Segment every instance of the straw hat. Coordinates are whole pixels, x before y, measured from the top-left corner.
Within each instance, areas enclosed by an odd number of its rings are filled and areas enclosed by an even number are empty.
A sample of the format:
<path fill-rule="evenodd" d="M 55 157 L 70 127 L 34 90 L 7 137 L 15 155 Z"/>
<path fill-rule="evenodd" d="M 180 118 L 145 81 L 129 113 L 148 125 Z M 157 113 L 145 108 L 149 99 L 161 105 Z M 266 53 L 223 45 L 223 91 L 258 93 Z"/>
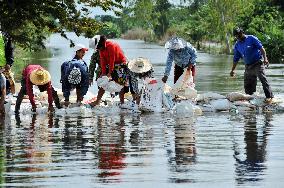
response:
<path fill-rule="evenodd" d="M 185 48 L 187 46 L 187 42 L 183 39 L 178 37 L 173 37 L 175 38 L 172 38 L 168 41 L 166 42 L 165 47 L 165 48 L 170 49 L 178 50 L 179 49 Z"/>
<path fill-rule="evenodd" d="M 40 68 L 40 69 L 33 70 L 30 75 L 30 80 L 33 84 L 38 85 L 44 85 L 48 83 L 51 79 L 51 77 L 48 71 L 45 70 Z"/>
<path fill-rule="evenodd" d="M 148 71 L 151 70 L 152 66 L 149 60 L 145 58 L 141 57 L 138 57 L 138 58 L 130 60 L 128 64 L 128 68 L 133 72 L 138 73 L 143 73 Z"/>

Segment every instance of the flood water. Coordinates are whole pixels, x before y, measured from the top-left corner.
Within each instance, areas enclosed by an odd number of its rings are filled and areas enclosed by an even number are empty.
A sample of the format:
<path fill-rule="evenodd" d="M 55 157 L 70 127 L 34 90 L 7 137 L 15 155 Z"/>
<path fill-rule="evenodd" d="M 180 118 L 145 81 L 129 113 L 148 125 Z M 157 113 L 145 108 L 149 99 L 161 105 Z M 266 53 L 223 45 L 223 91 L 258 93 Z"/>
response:
<path fill-rule="evenodd" d="M 206 113 L 201 116 L 191 117 L 184 115 L 174 115 L 170 113 L 140 114 L 125 113 L 74 115 L 70 116 L 22 115 L 18 118 L 13 115 L 3 120 L 0 132 L 0 180 L 1 186 L 11 187 L 15 186 L 34 187 L 132 187 L 140 188 L 155 187 L 284 187 L 284 136 L 284 113 L 258 113 L 234 114 L 220 112 L 218 113 Z M 243 66 L 239 65 L 236 78 L 229 77 L 232 59 L 230 56 L 211 55 L 198 52 L 196 86 L 198 93 L 202 93 L 211 91 L 225 94 L 230 92 L 243 90 Z M 128 58 L 132 58 L 141 56 L 149 58 L 154 65 L 155 75 L 160 80 L 165 67 L 166 51 L 160 46 L 139 41 L 116 40 L 122 47 Z M 52 75 L 53 86 L 59 87 L 60 67 L 63 61 L 71 59 L 74 53 L 68 46 L 68 42 L 54 34 L 47 45 L 52 54 L 50 58 L 35 59 L 28 63 L 40 62 L 47 66 Z M 269 81 L 276 96 L 283 96 L 284 65 L 277 65 L 273 64 L 267 71 Z M 88 39 L 74 37 L 75 40 L 87 45 Z M 90 50 L 84 57 L 88 63 L 92 53 Z M 263 95 L 260 82 L 257 89 Z M 92 86 L 92 91 L 96 92 L 96 86 Z M 174 82 L 169 78 L 170 85 Z"/>

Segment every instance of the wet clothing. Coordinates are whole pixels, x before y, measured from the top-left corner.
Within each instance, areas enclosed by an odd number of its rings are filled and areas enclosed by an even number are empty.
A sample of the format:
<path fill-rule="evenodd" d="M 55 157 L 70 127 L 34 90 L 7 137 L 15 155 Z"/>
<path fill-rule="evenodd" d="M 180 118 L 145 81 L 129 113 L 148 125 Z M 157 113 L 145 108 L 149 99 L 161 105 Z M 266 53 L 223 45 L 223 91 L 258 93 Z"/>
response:
<path fill-rule="evenodd" d="M 174 84 L 176 83 L 179 78 L 184 72 L 185 69 L 180 67 L 177 65 L 175 65 L 174 70 Z M 191 70 L 190 68 L 193 78 L 195 75 L 195 69 L 196 71 L 195 66 L 192 66 Z M 189 69 L 188 67 L 187 69 Z"/>
<path fill-rule="evenodd" d="M 196 54 L 196 49 L 189 43 L 187 43 L 187 46 L 178 50 L 172 49 L 170 49 L 167 57 L 165 73 L 164 74 L 165 76 L 169 76 L 171 69 L 173 61 L 175 64 L 176 65 L 184 69 L 185 68 L 186 68 L 191 64 L 195 66 L 196 62 L 197 55 Z"/>
<path fill-rule="evenodd" d="M 234 48 L 234 60 L 233 58 L 234 63 L 237 63 L 242 57 L 246 65 L 250 65 L 255 63 L 262 59 L 262 55 L 260 51 L 261 48 L 263 47 L 261 42 L 258 39 L 258 38 L 252 35 L 245 35 L 245 37 L 244 41 L 237 41 Z"/>
<path fill-rule="evenodd" d="M 106 41 L 105 44 L 104 48 L 99 50 L 100 52 L 100 63 L 102 71 L 102 74 L 107 74 L 106 67 L 107 69 L 107 64 L 109 68 L 109 72 L 112 73 L 114 69 L 115 65 L 120 64 L 126 64 L 127 59 L 126 58 L 122 50 L 118 44 L 114 42 L 110 41 Z"/>
<path fill-rule="evenodd" d="M 80 92 L 79 93 L 82 98 L 87 93 L 89 85 L 89 79 L 88 68 L 87 64 L 84 60 L 80 59 L 79 59 L 75 56 L 71 61 L 65 62 L 62 64 L 61 69 L 61 79 L 63 96 L 65 97 L 65 101 L 69 101 L 69 98 L 71 90 L 76 88 L 77 93 L 79 90 Z M 79 68 L 81 73 L 81 81 L 79 84 L 75 85 L 69 83 L 68 78 L 70 72 L 74 67 Z M 67 69 L 69 70 L 64 70 Z"/>
<path fill-rule="evenodd" d="M 258 62 L 253 64 L 247 65 L 245 65 L 244 82 L 245 93 L 251 95 L 256 91 L 257 79 L 258 77 L 260 81 L 261 81 L 266 98 L 272 98 L 274 97 L 271 89 L 266 77 L 265 72 L 265 66 L 262 61 L 258 61 Z"/>
<path fill-rule="evenodd" d="M 20 107 L 25 94 L 26 96 L 26 93 L 29 97 L 30 102 L 32 106 L 36 106 L 33 92 L 33 85 L 34 85 L 30 80 L 30 76 L 33 70 L 42 69 L 44 68 L 39 65 L 28 65 L 23 71 L 22 75 L 21 88 L 18 94 L 17 100 L 16 102 L 15 111 L 19 111 Z M 57 93 L 52 86 L 51 81 L 47 83 L 48 84 L 38 86 L 41 92 L 43 91 L 47 91 L 48 96 L 48 100 L 49 106 L 52 106 L 53 100 L 54 99 L 57 108 L 58 107 L 59 108 L 60 107 L 59 100 L 57 94 Z"/>

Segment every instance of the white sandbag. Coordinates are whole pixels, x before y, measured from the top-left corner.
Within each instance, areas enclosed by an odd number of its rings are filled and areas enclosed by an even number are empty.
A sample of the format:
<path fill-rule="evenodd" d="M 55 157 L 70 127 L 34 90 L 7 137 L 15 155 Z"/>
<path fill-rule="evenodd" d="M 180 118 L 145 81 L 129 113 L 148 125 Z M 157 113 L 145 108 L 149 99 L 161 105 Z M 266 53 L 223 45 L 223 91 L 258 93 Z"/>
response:
<path fill-rule="evenodd" d="M 251 108 L 256 108 L 256 106 L 252 104 L 248 101 L 235 101 L 234 100 L 233 105 L 238 106 L 246 107 Z"/>
<path fill-rule="evenodd" d="M 184 114 L 182 115 L 186 114 L 188 116 L 193 116 L 194 114 L 194 105 L 189 101 L 185 101 L 187 100 L 183 101 L 182 101 L 176 104 L 174 110 L 175 113 L 176 111 L 176 114 Z"/>
<path fill-rule="evenodd" d="M 139 109 L 142 111 L 157 112 L 162 112 L 162 102 L 163 84 L 155 79 L 151 78 L 146 78 L 144 81 L 142 90 L 141 99 L 139 106 Z"/>
<path fill-rule="evenodd" d="M 165 108 L 168 110 L 174 109 L 173 108 L 175 104 L 173 101 L 173 98 L 171 92 L 171 87 L 169 85 L 165 84 L 164 86 L 164 90 L 162 98 L 163 106 Z"/>
<path fill-rule="evenodd" d="M 163 92 L 162 99 L 163 104 L 164 108 L 165 108 L 168 110 L 174 109 L 173 108 L 175 104 L 173 101 L 172 95 L 171 94 L 167 92 Z"/>
<path fill-rule="evenodd" d="M 218 99 L 216 100 L 211 100 L 210 103 L 215 111 L 224 111 L 228 110 L 233 106 L 231 102 L 227 99 Z"/>
<path fill-rule="evenodd" d="M 112 93 L 116 92 L 120 92 L 123 87 L 123 86 L 113 81 L 109 81 L 109 78 L 106 76 L 102 76 L 104 77 L 98 78 L 97 83 L 98 86 L 103 88 L 104 90 L 109 92 Z"/>
<path fill-rule="evenodd" d="M 189 74 L 188 71 L 184 71 L 183 75 L 181 76 L 180 77 L 174 85 L 171 91 L 173 95 L 176 95 L 186 99 L 195 99 L 197 96 L 197 91 L 194 89 L 195 85 L 193 82 L 193 78 L 190 72 Z"/>
<path fill-rule="evenodd" d="M 103 76 L 97 79 L 97 83 L 98 87 L 100 87 L 104 88 L 107 84 L 109 82 L 109 78 L 107 76 Z"/>
<path fill-rule="evenodd" d="M 226 99 L 226 97 L 220 94 L 212 92 L 208 92 L 208 93 L 201 94 L 197 96 L 197 100 L 198 102 L 202 102 L 209 103 L 210 100 L 225 99 Z"/>
<path fill-rule="evenodd" d="M 246 100 L 250 100 L 254 98 L 253 96 L 245 94 L 238 92 L 233 92 L 231 93 L 230 93 L 226 95 L 227 99 L 228 99 L 233 102 L 233 101 Z"/>
<path fill-rule="evenodd" d="M 105 91 L 109 91 L 111 93 L 120 92 L 124 86 L 121 85 L 113 81 L 112 81 L 108 82 L 108 84 L 104 87 L 103 87 Z"/>

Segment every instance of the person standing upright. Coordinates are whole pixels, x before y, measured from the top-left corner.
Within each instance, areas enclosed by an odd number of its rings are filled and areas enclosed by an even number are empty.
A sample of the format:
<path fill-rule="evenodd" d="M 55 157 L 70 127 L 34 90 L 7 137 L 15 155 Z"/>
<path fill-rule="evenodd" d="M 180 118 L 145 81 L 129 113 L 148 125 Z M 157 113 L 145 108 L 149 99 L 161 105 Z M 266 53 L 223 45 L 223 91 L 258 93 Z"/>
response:
<path fill-rule="evenodd" d="M 7 92 L 14 94 L 15 94 L 15 85 L 14 76 L 12 72 L 11 71 L 11 66 L 13 65 L 14 61 L 14 48 L 13 46 L 11 37 L 6 33 L 0 31 L 0 70 L 2 67 L 2 69 L 4 68 L 3 74 L 5 77 L 7 81 L 7 85 L 6 86 L 8 90 Z"/>

